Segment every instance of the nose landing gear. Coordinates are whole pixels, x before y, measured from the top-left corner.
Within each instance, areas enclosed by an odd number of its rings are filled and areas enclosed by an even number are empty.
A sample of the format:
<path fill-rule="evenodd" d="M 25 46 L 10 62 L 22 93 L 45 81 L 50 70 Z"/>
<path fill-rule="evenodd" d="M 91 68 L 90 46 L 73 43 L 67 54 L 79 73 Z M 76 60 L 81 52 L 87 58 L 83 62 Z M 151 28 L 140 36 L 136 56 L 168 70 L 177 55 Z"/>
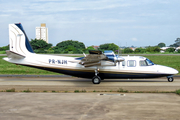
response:
<path fill-rule="evenodd" d="M 93 84 L 100 84 L 101 80 L 102 79 L 98 76 L 94 76 L 92 79 Z"/>
<path fill-rule="evenodd" d="M 168 81 L 169 82 L 173 82 L 174 79 L 173 76 L 169 76 L 167 77 Z"/>

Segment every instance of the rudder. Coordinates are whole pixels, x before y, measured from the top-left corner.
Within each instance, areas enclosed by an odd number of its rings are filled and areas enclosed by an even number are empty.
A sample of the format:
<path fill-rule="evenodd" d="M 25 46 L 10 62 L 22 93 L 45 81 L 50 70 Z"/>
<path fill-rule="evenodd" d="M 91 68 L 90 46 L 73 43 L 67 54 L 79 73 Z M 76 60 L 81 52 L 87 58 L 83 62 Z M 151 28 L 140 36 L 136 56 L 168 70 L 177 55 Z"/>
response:
<path fill-rule="evenodd" d="M 17 23 L 19 24 L 9 24 L 9 45 L 10 43 L 9 47 L 10 51 L 12 51 L 21 55 L 26 56 L 27 54 L 34 53 L 34 52 L 31 46 L 24 30 L 21 24 L 22 23 Z"/>

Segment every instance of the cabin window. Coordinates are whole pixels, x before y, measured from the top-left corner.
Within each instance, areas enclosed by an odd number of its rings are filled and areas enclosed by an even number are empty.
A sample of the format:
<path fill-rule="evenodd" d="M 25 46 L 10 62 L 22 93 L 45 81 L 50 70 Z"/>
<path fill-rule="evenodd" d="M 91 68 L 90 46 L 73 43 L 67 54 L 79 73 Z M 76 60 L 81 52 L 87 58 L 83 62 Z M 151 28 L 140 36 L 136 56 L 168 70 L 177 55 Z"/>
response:
<path fill-rule="evenodd" d="M 123 61 L 122 64 L 122 66 L 125 66 L 125 61 Z"/>
<path fill-rule="evenodd" d="M 140 62 L 139 60 L 139 65 L 142 66 L 147 66 L 147 62 L 145 60 L 141 60 Z"/>
<path fill-rule="evenodd" d="M 127 62 L 129 68 L 130 67 L 135 67 L 136 65 L 136 61 L 134 60 L 130 60 Z"/>

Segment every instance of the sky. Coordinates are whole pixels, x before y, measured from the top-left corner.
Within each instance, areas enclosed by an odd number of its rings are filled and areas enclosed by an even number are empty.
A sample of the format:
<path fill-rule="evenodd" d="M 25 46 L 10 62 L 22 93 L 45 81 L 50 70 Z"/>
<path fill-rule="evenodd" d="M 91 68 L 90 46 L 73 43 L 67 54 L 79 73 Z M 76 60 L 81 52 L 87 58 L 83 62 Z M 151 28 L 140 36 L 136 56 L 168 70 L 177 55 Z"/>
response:
<path fill-rule="evenodd" d="M 35 27 L 39 27 L 41 23 L 45 23 L 48 28 L 49 42 L 53 44 L 53 46 L 62 41 L 69 40 L 76 40 L 85 44 L 85 46 L 97 45 L 98 46 L 102 44 L 109 43 L 114 43 L 120 46 L 153 46 L 157 45 L 162 42 L 168 46 L 175 42 L 176 38 L 180 37 L 180 0 L 17 0 L 19 1 L 11 0 L 0 0 L 0 47 L 5 46 L 9 44 L 8 29 L 8 24 L 17 23 L 22 23 L 23 26 L 29 39 L 35 39 Z"/>

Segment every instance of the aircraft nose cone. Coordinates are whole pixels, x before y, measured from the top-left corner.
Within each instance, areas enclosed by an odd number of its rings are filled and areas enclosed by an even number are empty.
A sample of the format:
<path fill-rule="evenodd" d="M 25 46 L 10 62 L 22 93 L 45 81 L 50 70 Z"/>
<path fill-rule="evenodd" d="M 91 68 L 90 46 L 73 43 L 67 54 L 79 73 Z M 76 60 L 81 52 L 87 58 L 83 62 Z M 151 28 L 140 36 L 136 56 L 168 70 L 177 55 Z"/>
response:
<path fill-rule="evenodd" d="M 172 70 L 174 74 L 178 74 L 179 72 L 179 71 L 175 69 L 173 70 Z"/>
<path fill-rule="evenodd" d="M 168 71 L 170 74 L 178 74 L 180 72 L 176 70 L 177 69 L 171 68 L 169 66 Z"/>
<path fill-rule="evenodd" d="M 172 68 L 168 68 L 167 70 L 166 68 L 166 72 L 170 74 L 178 74 L 179 73 L 176 69 Z"/>
<path fill-rule="evenodd" d="M 159 69 L 159 71 L 165 73 L 175 75 L 173 74 L 178 74 L 180 72 L 175 69 L 170 67 L 158 65 Z"/>

